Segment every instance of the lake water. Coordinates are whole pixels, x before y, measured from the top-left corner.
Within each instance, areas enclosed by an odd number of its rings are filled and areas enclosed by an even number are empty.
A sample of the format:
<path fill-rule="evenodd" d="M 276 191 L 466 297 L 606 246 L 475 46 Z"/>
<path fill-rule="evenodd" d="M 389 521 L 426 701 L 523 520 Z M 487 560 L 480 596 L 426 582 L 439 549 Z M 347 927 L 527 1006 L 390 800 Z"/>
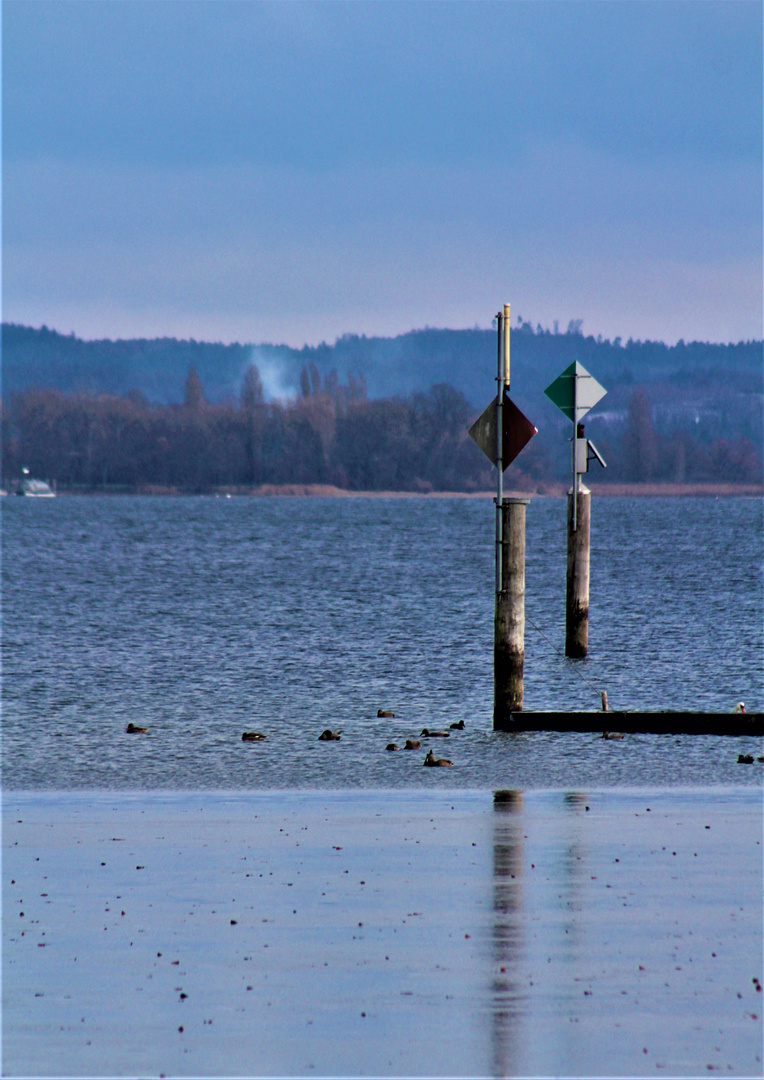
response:
<path fill-rule="evenodd" d="M 658 787 L 761 784 L 762 765 L 737 765 L 738 752 L 763 752 L 755 738 L 631 736 L 616 744 L 587 734 L 505 734 L 492 732 L 493 506 L 489 499 L 69 498 L 51 500 L 3 499 L 3 787 L 16 788 L 458 788 Z M 525 708 L 530 709 L 597 709 L 602 688 L 614 709 L 694 709 L 729 712 L 741 698 L 750 711 L 764 708 L 762 501 L 755 499 L 599 499 L 592 501 L 590 656 L 574 664 L 564 659 L 565 501 L 538 497 L 527 508 Z M 422 770 L 423 751 L 387 753 L 384 746 L 463 719 L 466 728 L 432 744 L 455 763 L 449 770 Z M 268 734 L 264 743 L 241 743 L 241 732 L 252 728 Z M 316 737 L 326 727 L 342 730 L 340 742 L 320 743 Z M 150 728 L 148 736 L 126 736 L 129 721 Z M 395 720 L 378 720 L 377 708 L 395 711 Z"/>

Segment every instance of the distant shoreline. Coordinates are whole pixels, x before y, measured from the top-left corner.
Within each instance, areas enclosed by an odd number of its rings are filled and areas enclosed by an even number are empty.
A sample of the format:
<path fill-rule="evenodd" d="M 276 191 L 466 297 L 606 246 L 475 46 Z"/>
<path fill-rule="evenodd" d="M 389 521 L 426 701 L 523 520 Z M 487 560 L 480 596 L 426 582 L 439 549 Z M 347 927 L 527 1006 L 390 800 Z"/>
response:
<path fill-rule="evenodd" d="M 453 491 L 368 491 L 343 489 L 330 485 L 304 484 L 266 485 L 252 487 L 226 486 L 202 493 L 206 497 L 281 497 L 407 499 L 487 499 L 496 497 L 494 491 L 467 492 Z M 764 484 L 645 482 L 641 483 L 593 483 L 588 485 L 593 495 L 598 497 L 764 497 Z M 103 495 L 126 495 L 178 497 L 196 494 L 179 488 L 156 485 L 146 485 L 134 490 L 111 491 L 95 490 L 58 490 L 61 497 Z M 531 498 L 564 496 L 570 485 L 563 483 L 543 483 L 532 491 L 505 489 L 505 497 Z"/>

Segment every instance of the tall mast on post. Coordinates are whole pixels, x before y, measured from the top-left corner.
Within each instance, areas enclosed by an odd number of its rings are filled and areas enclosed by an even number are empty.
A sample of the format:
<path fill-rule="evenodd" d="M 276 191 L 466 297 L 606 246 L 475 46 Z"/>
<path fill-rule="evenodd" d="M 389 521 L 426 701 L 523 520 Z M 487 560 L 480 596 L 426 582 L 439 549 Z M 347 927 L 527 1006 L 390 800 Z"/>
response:
<path fill-rule="evenodd" d="M 510 331 L 510 304 L 503 304 L 503 310 L 497 314 L 497 387 L 496 410 L 496 456 L 497 474 L 495 580 L 495 590 L 497 594 L 502 591 L 502 577 L 503 505 L 504 439 L 503 441 L 504 417 L 503 410 L 505 393 L 508 393 L 510 384 L 510 355 L 509 351 Z"/>
<path fill-rule="evenodd" d="M 503 472 L 538 431 L 507 396 L 510 380 L 510 304 L 505 304 L 497 315 L 497 358 L 496 395 L 470 429 L 469 434 L 497 469 L 495 557 L 494 668 L 494 730 L 513 730 L 513 715 L 522 711 L 523 700 L 525 562 L 525 510 L 528 498 L 504 498 Z"/>

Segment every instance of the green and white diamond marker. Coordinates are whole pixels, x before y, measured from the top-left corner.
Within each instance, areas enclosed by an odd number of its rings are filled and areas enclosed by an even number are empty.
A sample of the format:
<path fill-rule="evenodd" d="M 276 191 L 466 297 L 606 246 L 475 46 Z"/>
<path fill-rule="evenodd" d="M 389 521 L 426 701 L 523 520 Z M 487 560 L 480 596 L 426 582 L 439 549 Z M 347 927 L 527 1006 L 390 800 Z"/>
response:
<path fill-rule="evenodd" d="M 580 422 L 584 415 L 606 395 L 607 391 L 577 360 L 566 368 L 543 392 L 564 414 L 567 418 L 576 423 Z M 574 418 L 574 403 L 576 415 Z"/>

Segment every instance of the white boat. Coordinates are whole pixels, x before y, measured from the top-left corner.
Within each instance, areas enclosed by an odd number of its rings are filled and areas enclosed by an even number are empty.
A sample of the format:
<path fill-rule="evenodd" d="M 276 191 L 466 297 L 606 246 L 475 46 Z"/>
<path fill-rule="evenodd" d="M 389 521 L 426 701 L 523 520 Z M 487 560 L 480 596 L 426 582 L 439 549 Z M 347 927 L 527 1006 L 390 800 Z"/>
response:
<path fill-rule="evenodd" d="M 55 497 L 55 492 L 47 482 L 35 479 L 25 479 L 23 479 L 16 491 L 16 496 L 37 497 Z"/>

